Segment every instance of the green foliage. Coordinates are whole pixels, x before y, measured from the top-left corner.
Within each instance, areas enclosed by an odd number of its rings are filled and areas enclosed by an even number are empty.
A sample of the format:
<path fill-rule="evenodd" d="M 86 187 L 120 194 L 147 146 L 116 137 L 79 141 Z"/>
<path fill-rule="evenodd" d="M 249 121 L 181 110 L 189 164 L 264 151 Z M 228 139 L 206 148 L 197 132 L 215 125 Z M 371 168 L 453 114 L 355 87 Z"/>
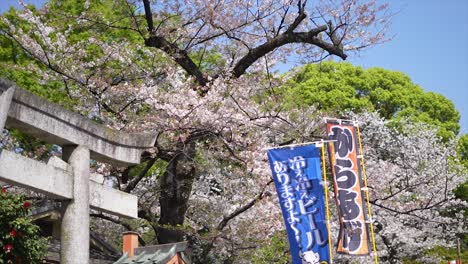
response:
<path fill-rule="evenodd" d="M 461 135 L 458 141 L 457 147 L 457 151 L 460 160 L 466 169 L 468 170 L 468 134 L 464 134 L 462 135 Z"/>
<path fill-rule="evenodd" d="M 56 28 L 62 28 L 63 30 L 72 29 L 68 34 L 68 39 L 71 43 L 75 43 L 91 37 L 98 38 L 106 42 L 119 41 L 124 40 L 134 44 L 144 44 L 140 34 L 136 31 L 129 29 L 133 23 L 144 24 L 143 16 L 138 16 L 132 17 L 130 11 L 136 11 L 136 7 L 130 5 L 133 9 L 128 9 L 129 5 L 126 1 L 120 0 L 112 0 L 90 1 L 88 8 L 83 0 L 50 0 L 47 4 L 48 11 L 46 14 L 48 22 Z M 85 11 L 92 16 L 87 18 L 95 22 L 91 27 L 86 23 L 81 23 L 77 18 Z M 95 51 L 94 55 L 99 55 L 100 46 L 90 45 L 87 49 Z M 94 53 L 87 53 L 91 55 Z"/>
<path fill-rule="evenodd" d="M 427 251 L 426 253 L 428 256 L 432 256 L 441 258 L 443 260 L 439 263 L 443 264 L 447 263 L 447 261 L 451 260 L 455 260 L 457 257 L 457 249 L 455 248 L 450 248 L 439 246 L 437 246 Z M 468 250 L 462 248 L 460 257 L 462 261 L 462 263 L 466 263 L 468 260 Z"/>
<path fill-rule="evenodd" d="M 147 177 L 154 177 L 154 176 L 158 177 L 162 175 L 165 171 L 166 165 L 167 167 L 167 162 L 161 159 L 158 159 L 151 167 L 146 173 Z M 144 169 L 147 165 L 147 161 L 132 167 L 129 172 L 129 177 L 134 177 L 140 174 Z"/>
<path fill-rule="evenodd" d="M 46 5 L 47 10 L 42 17 L 47 24 L 56 28 L 66 36 L 68 42 L 72 44 L 92 38 L 98 39 L 107 43 L 114 41 L 121 41 L 136 44 L 143 44 L 143 40 L 138 32 L 127 29 L 133 21 L 129 14 L 125 1 L 115 1 L 111 0 L 99 1 L 91 1 L 88 11 L 95 16 L 96 21 L 91 28 L 88 23 L 82 23 L 77 17 L 86 9 L 84 1 L 74 0 L 59 1 L 51 0 Z M 19 86 L 47 99 L 71 109 L 74 102 L 68 96 L 63 81 L 49 81 L 45 83 L 41 82 L 46 66 L 40 64 L 26 52 L 15 42 L 6 36 L 8 31 L 8 26 L 0 21 L 0 77 L 14 81 Z M 25 33 L 35 30 L 34 25 L 20 18 L 17 10 L 12 8 L 7 13 L 1 14 L 16 27 L 21 28 Z M 89 42 L 82 46 L 89 61 L 93 60 L 103 55 L 102 48 L 98 45 Z M 106 67 L 118 70 L 119 65 L 112 60 L 106 60 Z M 135 49 L 143 57 L 141 61 L 147 62 L 149 58 L 142 52 Z M 55 32 L 49 36 L 54 40 Z M 40 12 L 31 7 L 34 13 Z M 115 76 L 107 76 L 111 79 Z M 75 88 L 71 85 L 70 89 Z"/>
<path fill-rule="evenodd" d="M 441 246 L 437 246 L 433 248 L 428 250 L 424 253 L 425 256 L 431 259 L 440 259 L 440 264 L 446 264 L 448 261 L 457 259 L 457 249 L 455 248 L 450 248 Z M 425 263 L 417 260 L 405 258 L 406 259 L 402 259 L 402 263 L 405 264 L 421 264 Z M 468 259 L 468 251 L 462 249 L 460 257 L 462 261 L 462 263 L 465 263 Z"/>
<path fill-rule="evenodd" d="M 57 43 L 43 45 L 44 53 L 57 54 L 59 55 L 50 61 L 51 65 L 45 65 L 32 56 L 32 53 L 25 52 L 21 46 L 9 36 L 13 32 L 23 31 L 25 35 L 35 38 L 42 44 L 43 40 L 33 33 L 37 31 L 37 25 L 33 22 L 23 19 L 19 11 L 13 8 L 1 15 L 7 20 L 0 20 L 0 77 L 14 82 L 20 87 L 60 105 L 68 109 L 80 109 L 81 104 L 88 105 L 97 101 L 112 105 L 112 111 L 104 107 L 105 111 L 112 112 L 125 109 L 127 116 L 136 115 L 142 116 L 149 111 L 149 106 L 140 101 L 129 107 L 125 107 L 130 99 L 126 97 L 109 97 L 104 91 L 110 91 L 114 85 L 129 81 L 137 85 L 144 80 L 139 72 L 128 71 L 128 63 L 140 69 L 155 79 L 164 78 L 162 71 L 159 67 L 147 67 L 158 63 L 171 61 L 160 53 L 146 47 L 142 35 L 147 34 L 144 19 L 138 6 L 123 0 L 82 1 L 78 0 L 49 0 L 40 11 L 31 6 L 32 13 L 38 16 L 44 24 L 54 28 L 48 36 Z M 92 83 L 96 77 L 110 84 L 102 91 L 94 90 L 88 82 Z M 63 65 L 76 65 L 76 74 L 71 74 L 64 69 Z M 67 51 L 70 55 L 61 57 L 60 48 L 67 46 Z M 203 57 L 216 61 L 215 55 Z M 83 12 L 87 13 L 86 19 L 80 16 Z M 86 111 L 81 107 L 81 114 L 87 115 Z M 100 117 L 94 116 L 95 121 L 100 122 Z M 130 57 L 131 61 L 122 62 Z M 14 26 L 11 28 L 6 21 Z M 119 50 L 113 50 L 117 46 Z"/>
<path fill-rule="evenodd" d="M 468 201 L 468 178 L 466 182 L 457 187 L 454 192 L 456 197 L 465 201 Z M 467 216 L 468 218 L 468 215 Z"/>
<path fill-rule="evenodd" d="M 458 158 L 463 166 L 464 170 L 468 172 L 468 134 L 463 134 L 459 139 L 457 143 L 457 150 Z M 464 201 L 468 202 L 468 178 L 467 178 L 464 183 L 458 186 L 454 191 L 455 197 Z M 464 235 L 464 242 L 468 247 L 468 233 Z M 465 210 L 465 217 L 467 217 L 468 219 L 468 210 Z"/>
<path fill-rule="evenodd" d="M 38 160 L 46 160 L 49 158 L 54 147 L 52 144 L 46 144 L 46 142 L 24 133 L 17 129 L 10 129 L 10 136 L 14 139 L 15 151 L 21 152 L 27 156 L 32 157 Z"/>
<path fill-rule="evenodd" d="M 18 86 L 30 91 L 39 96 L 46 98 L 52 102 L 60 104 L 66 108 L 71 109 L 73 102 L 67 95 L 62 83 L 58 82 L 40 83 L 42 71 L 45 67 L 45 66 L 39 64 L 15 42 L 5 36 L 4 31 L 7 26 L 2 22 L 0 22 L 0 77 L 15 82 Z M 20 19 L 16 10 L 12 8 L 6 13 L 1 15 L 5 17 L 13 24 L 22 28 L 26 32 L 32 27 Z"/>
<path fill-rule="evenodd" d="M 287 241 L 287 236 L 285 231 L 281 231 L 273 235 L 270 242 L 266 245 L 258 249 L 255 253 L 252 259 L 252 264 L 261 264 L 274 263 L 285 264 L 290 263 L 289 245 Z"/>
<path fill-rule="evenodd" d="M 226 62 L 222 57 L 222 55 L 215 50 L 211 50 L 201 49 L 191 53 L 190 55 L 191 59 L 197 64 L 202 72 L 207 72 L 208 74 L 212 74 L 218 71 L 223 68 L 226 64 Z"/>
<path fill-rule="evenodd" d="M 39 237 L 39 227 L 33 224 L 27 216 L 30 207 L 30 203 L 26 201 L 24 196 L 9 193 L 3 188 L 0 194 L 0 225 L 3 229 L 0 233 L 0 263 L 39 263 L 45 255 L 47 246 L 47 239 Z"/>
<path fill-rule="evenodd" d="M 318 64 L 309 64 L 300 69 L 279 92 L 289 106 L 293 107 L 313 105 L 323 112 L 333 115 L 338 115 L 347 111 L 360 112 L 365 110 L 378 111 L 383 118 L 399 120 L 405 117 L 437 126 L 441 137 L 447 139 L 459 133 L 459 113 L 455 108 L 453 103 L 442 95 L 431 92 L 426 92 L 411 81 L 410 77 L 400 72 L 392 71 L 379 68 L 371 68 L 366 70 L 348 63 L 338 63 L 329 61 Z"/>
<path fill-rule="evenodd" d="M 403 259 L 402 262 L 404 264 L 421 264 L 420 262 L 413 260 Z"/>

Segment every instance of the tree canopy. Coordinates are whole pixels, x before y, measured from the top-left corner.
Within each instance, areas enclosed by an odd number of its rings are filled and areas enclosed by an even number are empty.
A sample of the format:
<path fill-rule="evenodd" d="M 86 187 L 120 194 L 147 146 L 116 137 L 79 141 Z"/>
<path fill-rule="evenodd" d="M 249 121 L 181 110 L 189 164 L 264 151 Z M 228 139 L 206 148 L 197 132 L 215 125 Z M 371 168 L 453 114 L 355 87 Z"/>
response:
<path fill-rule="evenodd" d="M 328 61 L 317 64 L 310 64 L 296 70 L 281 92 L 286 98 L 286 102 L 295 106 L 314 105 L 319 109 L 332 115 L 343 113 L 347 111 L 360 112 L 365 110 L 379 112 L 381 116 L 387 119 L 401 120 L 403 118 L 410 118 L 417 122 L 422 122 L 437 126 L 439 130 L 439 135 L 445 139 L 458 134 L 460 128 L 459 121 L 460 115 L 451 101 L 442 95 L 432 92 L 426 92 L 420 87 L 412 82 L 409 76 L 400 72 L 377 68 L 364 69 L 349 63 L 342 63 Z"/>
<path fill-rule="evenodd" d="M 277 97 L 268 95 L 266 100 L 253 101 L 283 82 L 269 73 L 271 66 L 297 52 L 308 62 L 330 56 L 344 58 L 355 51 L 386 40 L 385 31 L 388 22 L 387 6 L 376 1 L 352 0 L 314 2 L 306 1 L 145 1 L 101 1 L 53 0 L 40 10 L 26 8 L 22 11 L 12 11 L 2 20 L 1 33 L 6 44 L 4 62 L 5 76 L 21 81 L 17 74 L 33 76 L 19 84 L 29 89 L 36 87 L 43 90 L 35 92 L 46 97 L 56 90 L 70 108 L 110 127 L 131 132 L 157 132 L 158 137 L 153 149 L 138 167 L 114 168 L 106 164 L 94 163 L 92 169 L 101 174 L 116 187 L 139 197 L 139 220 L 131 223 L 99 213 L 93 215 L 126 228 L 141 230 L 151 243 L 155 237 L 159 244 L 183 239 L 189 240 L 193 250 L 193 260 L 200 263 L 238 262 L 251 264 L 251 254 L 270 237 L 283 228 L 264 148 L 288 142 L 307 142 L 315 139 L 321 128 L 320 114 L 315 108 L 287 109 Z M 388 206 L 390 212 L 407 203 L 406 195 L 387 205 L 379 203 L 375 205 Z M 450 188 L 446 192 L 451 195 L 452 184 L 459 181 L 460 173 L 449 174 Z M 395 174 L 390 174 L 386 180 L 398 179 L 405 170 L 397 166 Z M 383 143 L 390 144 L 393 134 L 383 130 Z M 410 219 L 427 228 L 418 215 L 409 215 Z M 384 185 L 377 184 L 374 191 L 384 195 Z M 432 200 L 445 204 L 449 201 L 437 196 Z M 410 167 L 415 169 L 419 161 L 416 155 Z M 421 148 L 433 144 L 429 139 Z M 267 249 L 262 257 L 272 256 Z M 436 213 L 430 210 L 424 219 Z M 452 227 L 459 223 L 442 223 Z M 387 230 L 397 228 L 390 224 Z M 24 58 L 21 64 L 16 58 Z M 411 206 L 421 205 L 414 201 Z"/>

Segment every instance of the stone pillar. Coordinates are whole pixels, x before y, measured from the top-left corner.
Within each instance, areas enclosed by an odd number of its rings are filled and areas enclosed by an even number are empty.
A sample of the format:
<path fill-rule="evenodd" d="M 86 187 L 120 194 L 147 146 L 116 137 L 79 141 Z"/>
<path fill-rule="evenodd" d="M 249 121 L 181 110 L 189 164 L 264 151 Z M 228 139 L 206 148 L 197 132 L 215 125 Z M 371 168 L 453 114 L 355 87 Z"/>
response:
<path fill-rule="evenodd" d="M 90 172 L 89 168 L 90 156 L 90 152 L 88 148 L 83 146 L 64 146 L 62 149 L 62 156 L 64 160 L 68 162 L 73 169 L 73 199 L 69 201 L 63 202 L 62 207 L 61 240 L 61 249 L 60 256 L 62 264 L 84 264 L 89 263 L 90 227 L 89 212 L 90 214 L 89 201 L 89 178 Z"/>
<path fill-rule="evenodd" d="M 0 136 L 4 127 L 8 114 L 8 113 L 14 92 L 15 91 L 14 86 L 6 87 L 9 84 L 0 80 Z"/>

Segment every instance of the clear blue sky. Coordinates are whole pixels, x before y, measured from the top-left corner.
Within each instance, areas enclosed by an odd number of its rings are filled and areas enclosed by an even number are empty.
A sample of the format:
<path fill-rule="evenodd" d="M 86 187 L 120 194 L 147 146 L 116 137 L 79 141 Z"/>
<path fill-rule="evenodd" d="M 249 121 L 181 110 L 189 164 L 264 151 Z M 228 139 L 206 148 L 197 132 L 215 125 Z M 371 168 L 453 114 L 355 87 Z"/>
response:
<path fill-rule="evenodd" d="M 393 0 L 389 2 L 392 8 L 398 12 L 394 17 L 390 32 L 395 35 L 392 41 L 371 48 L 359 57 L 353 57 L 348 60 L 354 64 L 360 65 L 366 68 L 375 66 L 403 72 L 410 76 L 414 82 L 427 91 L 432 91 L 442 94 L 454 102 L 456 107 L 461 113 L 461 129 L 462 133 L 468 133 L 468 0 Z"/>
<path fill-rule="evenodd" d="M 393 23 L 390 29 L 390 34 L 394 36 L 392 41 L 373 47 L 366 51 L 361 53 L 359 57 L 352 57 L 348 60 L 356 65 L 366 67 L 379 67 L 403 72 L 410 76 L 414 82 L 418 84 L 425 90 L 440 93 L 454 102 L 456 107 L 461 113 L 460 121 L 463 133 L 468 133 L 468 0 L 390 0 L 389 3 L 396 14 L 393 19 Z M 0 0 L 0 12 L 7 10 L 10 5 L 17 5 L 17 0 Z M 39 5 L 45 0 L 28 0 L 25 2 Z"/>

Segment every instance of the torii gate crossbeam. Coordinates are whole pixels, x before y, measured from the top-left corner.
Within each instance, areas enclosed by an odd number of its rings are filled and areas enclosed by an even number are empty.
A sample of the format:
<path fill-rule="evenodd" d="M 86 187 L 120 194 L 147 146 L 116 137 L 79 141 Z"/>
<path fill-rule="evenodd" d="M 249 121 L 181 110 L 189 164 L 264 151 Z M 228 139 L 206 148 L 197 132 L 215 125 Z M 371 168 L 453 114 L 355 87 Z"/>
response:
<path fill-rule="evenodd" d="M 90 180 L 89 159 L 93 159 L 119 166 L 126 166 L 139 163 L 142 152 L 154 146 L 156 136 L 151 134 L 131 134 L 113 130 L 97 124 L 84 117 L 45 100 L 17 87 L 13 84 L 0 79 L 0 131 L 4 128 L 16 128 L 23 132 L 34 136 L 49 143 L 62 146 L 62 154 L 63 164 L 52 163 L 46 164 L 0 149 L 0 180 L 34 190 L 62 200 L 61 264 L 80 264 L 89 263 L 89 213 L 90 207 L 116 215 L 133 218 L 137 218 L 137 197 L 102 185 Z"/>

